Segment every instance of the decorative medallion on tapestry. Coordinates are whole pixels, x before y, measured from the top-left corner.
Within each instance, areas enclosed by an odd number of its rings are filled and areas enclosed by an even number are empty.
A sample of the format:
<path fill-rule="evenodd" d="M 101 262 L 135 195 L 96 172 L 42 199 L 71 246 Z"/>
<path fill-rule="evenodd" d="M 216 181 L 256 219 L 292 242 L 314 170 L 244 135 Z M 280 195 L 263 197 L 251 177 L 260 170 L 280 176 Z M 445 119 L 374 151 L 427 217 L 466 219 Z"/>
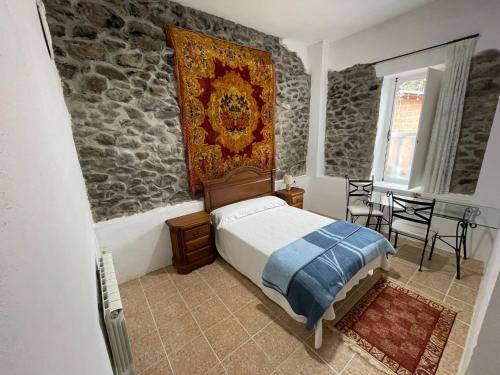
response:
<path fill-rule="evenodd" d="M 241 166 L 255 166 L 265 170 L 274 169 L 275 143 L 275 74 L 270 53 L 246 47 L 172 26 L 166 26 L 167 37 L 175 52 L 176 71 L 179 88 L 179 103 L 181 111 L 181 122 L 186 149 L 190 189 L 192 194 L 202 191 L 202 181 L 221 177 L 234 168 Z"/>

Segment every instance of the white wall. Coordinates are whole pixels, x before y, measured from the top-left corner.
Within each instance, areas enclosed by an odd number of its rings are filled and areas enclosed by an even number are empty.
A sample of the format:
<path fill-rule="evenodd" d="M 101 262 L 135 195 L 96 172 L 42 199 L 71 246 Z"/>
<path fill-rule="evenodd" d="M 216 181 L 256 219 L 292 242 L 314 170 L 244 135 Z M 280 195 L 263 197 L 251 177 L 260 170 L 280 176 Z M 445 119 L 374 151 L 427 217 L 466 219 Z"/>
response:
<path fill-rule="evenodd" d="M 500 48 L 500 23 L 498 19 L 500 12 L 500 0 L 439 0 L 344 39 L 328 43 L 326 54 L 326 59 L 322 57 L 327 70 L 340 70 L 358 63 L 367 63 L 391 57 L 476 33 L 482 34 L 477 43 L 476 52 L 489 48 Z M 475 195 L 471 198 L 474 202 L 500 207 L 497 187 L 500 182 L 500 170 L 497 165 L 500 157 L 500 111 L 497 110 Z M 308 173 L 312 172 L 311 179 L 312 209 L 337 217 L 345 217 L 345 179 L 324 176 L 324 162 L 314 170 L 308 169 Z M 444 63 L 444 50 L 443 48 L 377 65 L 377 73 L 381 75 Z M 476 229 L 472 234 L 470 248 L 474 249 L 474 257 L 484 260 L 489 258 L 496 231 Z M 310 140 L 307 157 L 323 152 L 325 120 L 321 119 L 318 124 L 316 113 L 311 112 L 311 127 L 319 138 Z M 309 62 L 313 76 L 312 87 L 312 97 L 319 96 L 318 102 L 326 102 L 326 91 L 324 81 L 314 80 L 314 66 L 320 62 L 309 56 Z M 435 224 L 442 233 L 453 231 L 453 223 L 436 219 Z M 316 111 L 316 107 L 311 106 L 311 111 Z"/>
<path fill-rule="evenodd" d="M 24 375 L 41 374 L 104 375 L 112 372 L 99 321 L 97 305 L 95 266 L 96 241 L 83 179 L 73 141 L 69 115 L 66 109 L 58 75 L 54 64 L 49 58 L 42 35 L 34 1 L 30 0 L 0 0 L 0 157 L 0 373 Z"/>
<path fill-rule="evenodd" d="M 500 358 L 498 355 L 498 349 L 500 345 L 500 321 L 498 318 L 500 315 L 500 280 L 499 276 L 500 266 L 500 237 L 498 237 L 495 243 L 494 249 L 491 258 L 487 264 L 479 292 L 470 330 L 468 337 L 468 345 L 466 346 L 461 366 L 459 373 L 462 374 L 466 368 L 468 375 L 495 375 L 499 373 L 500 363 Z"/>
<path fill-rule="evenodd" d="M 146 273 L 172 264 L 172 249 L 169 231 L 165 221 L 171 218 L 203 210 L 203 200 L 197 200 L 159 208 L 143 213 L 109 220 L 96 223 L 95 228 L 101 250 L 112 252 L 118 280 L 121 283 L 140 276 Z M 308 207 L 310 198 L 309 189 L 309 177 L 299 175 L 296 179 L 296 185 L 306 190 L 304 207 Z M 277 190 L 283 188 L 283 183 L 280 179 L 276 185 Z"/>

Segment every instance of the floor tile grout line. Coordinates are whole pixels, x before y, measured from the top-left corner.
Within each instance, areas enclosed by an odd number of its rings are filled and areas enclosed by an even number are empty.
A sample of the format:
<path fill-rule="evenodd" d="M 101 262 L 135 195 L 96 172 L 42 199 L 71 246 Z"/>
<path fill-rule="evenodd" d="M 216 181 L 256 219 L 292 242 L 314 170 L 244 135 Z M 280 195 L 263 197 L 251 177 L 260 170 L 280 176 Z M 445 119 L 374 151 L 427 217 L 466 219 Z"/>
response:
<path fill-rule="evenodd" d="M 174 280 L 172 280 L 173 284 L 177 291 L 177 292 L 185 305 L 189 313 L 196 324 L 206 342 L 209 346 L 216 358 L 219 364 L 225 369 L 218 355 L 215 351 L 202 329 L 199 323 L 189 307 L 188 306 L 186 302 L 179 289 Z M 216 367 L 218 365 L 217 364 L 214 366 L 207 370 L 209 371 Z M 199 273 L 195 271 L 198 276 L 203 280 L 203 279 Z"/>
<path fill-rule="evenodd" d="M 449 295 L 449 293 L 454 283 L 454 281 L 457 275 L 456 271 L 454 275 L 453 274 L 453 279 L 451 281 L 450 285 L 449 285 L 445 294 L 445 300 Z"/>
<path fill-rule="evenodd" d="M 200 273 L 200 276 L 202 279 L 208 286 L 219 300 L 229 312 L 230 314 L 237 322 L 243 329 L 247 334 L 249 337 L 257 346 L 272 363 L 272 360 L 261 346 L 255 341 L 250 333 L 243 325 L 236 316 L 229 308 L 224 302 L 221 297 L 217 294 L 217 291 L 212 288 L 210 284 L 206 281 L 204 277 Z M 244 308 L 244 306 L 248 305 L 251 301 L 250 299 L 242 308 L 236 311 L 237 312 Z M 229 355 L 224 358 L 224 360 L 229 357 Z M 231 354 L 235 353 L 233 351 Z M 269 324 L 271 323 L 270 321 Z"/>
<path fill-rule="evenodd" d="M 346 371 L 346 370 L 349 366 L 352 361 L 353 361 L 357 354 L 353 352 L 353 356 L 351 358 L 346 364 L 343 368 L 339 373 L 339 375 L 343 375 L 344 371 Z"/>
<path fill-rule="evenodd" d="M 453 340 L 452 340 L 448 338 L 447 342 L 450 342 L 456 345 L 462 349 L 465 349 L 465 347 L 459 344 Z"/>
<path fill-rule="evenodd" d="M 289 360 L 293 355 L 293 354 L 299 350 L 300 346 L 299 344 L 297 347 L 298 348 L 295 348 L 289 356 L 288 356 L 278 365 L 276 367 L 270 374 L 271 375 L 275 374 L 285 362 Z"/>
<path fill-rule="evenodd" d="M 159 331 L 158 326 L 149 302 L 147 297 L 146 296 L 145 289 L 141 282 L 140 277 L 138 280 L 143 294 L 146 301 L 147 306 L 154 323 L 155 327 L 155 330 L 160 340 L 164 353 L 169 364 L 170 369 L 172 373 L 173 375 L 174 373 L 173 367 L 172 365 L 169 358 L 164 344 Z M 153 364 L 144 370 L 143 372 L 152 367 L 157 364 Z M 170 280 L 170 276 L 168 275 L 168 276 Z M 159 363 L 160 361 L 156 362 Z"/>
<path fill-rule="evenodd" d="M 338 371 L 328 362 L 317 352 L 317 349 L 312 346 L 305 340 L 303 340 L 303 342 L 306 346 L 308 348 L 316 354 L 324 363 L 324 364 L 332 370 L 333 370 L 335 374 L 338 374 Z M 324 327 L 324 329 L 329 329 L 328 327 Z M 307 338 L 309 338 L 313 335 L 311 335 Z M 353 351 L 353 355 L 354 357 L 354 353 Z"/>

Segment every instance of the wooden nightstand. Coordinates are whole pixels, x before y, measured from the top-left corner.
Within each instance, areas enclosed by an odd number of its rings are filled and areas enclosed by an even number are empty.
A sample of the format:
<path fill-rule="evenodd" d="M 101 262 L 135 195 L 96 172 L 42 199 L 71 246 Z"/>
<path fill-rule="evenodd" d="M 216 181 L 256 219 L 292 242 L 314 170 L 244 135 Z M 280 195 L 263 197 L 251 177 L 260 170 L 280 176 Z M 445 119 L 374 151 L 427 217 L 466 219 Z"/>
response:
<path fill-rule="evenodd" d="M 275 192 L 276 196 L 284 200 L 288 203 L 288 205 L 302 209 L 303 207 L 303 197 L 305 190 L 300 188 L 299 188 L 294 187 L 289 190 L 284 189 Z"/>
<path fill-rule="evenodd" d="M 167 220 L 166 223 L 169 226 L 173 253 L 173 264 L 177 269 L 180 274 L 186 274 L 198 268 L 215 260 L 215 253 L 211 234 L 210 221 L 210 217 L 207 212 L 203 211 Z"/>

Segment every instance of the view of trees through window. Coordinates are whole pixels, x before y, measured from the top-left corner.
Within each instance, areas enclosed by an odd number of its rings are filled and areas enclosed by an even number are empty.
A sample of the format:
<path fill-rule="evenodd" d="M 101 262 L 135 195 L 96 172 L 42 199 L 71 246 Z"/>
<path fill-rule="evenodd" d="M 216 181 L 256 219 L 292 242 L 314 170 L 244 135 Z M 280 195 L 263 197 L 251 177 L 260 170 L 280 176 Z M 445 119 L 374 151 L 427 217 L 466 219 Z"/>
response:
<path fill-rule="evenodd" d="M 414 79 L 396 83 L 396 91 L 394 97 L 393 110 L 389 136 L 389 142 L 384 173 L 384 180 L 401 183 L 408 183 L 416 144 L 418 127 L 423 103 L 425 83 L 426 79 Z"/>

